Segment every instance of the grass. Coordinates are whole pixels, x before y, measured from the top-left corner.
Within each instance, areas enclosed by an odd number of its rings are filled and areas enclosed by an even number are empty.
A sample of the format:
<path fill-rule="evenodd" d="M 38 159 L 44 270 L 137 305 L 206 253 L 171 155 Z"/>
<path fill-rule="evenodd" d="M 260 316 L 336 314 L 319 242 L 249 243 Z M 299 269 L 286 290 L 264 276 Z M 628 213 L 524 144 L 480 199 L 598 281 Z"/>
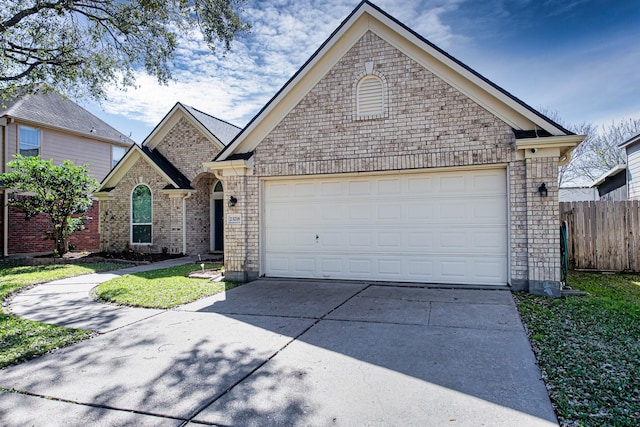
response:
<path fill-rule="evenodd" d="M 640 274 L 624 274 L 610 275 L 577 272 L 571 274 L 568 281 L 572 288 L 588 292 L 589 296 L 552 299 L 525 294 L 516 294 L 516 301 L 560 422 L 563 426 L 640 426 Z"/>
<path fill-rule="evenodd" d="M 21 362 L 46 353 L 50 351 L 82 340 L 91 336 L 91 332 L 46 324 L 27 320 L 5 313 L 0 308 L 0 368 Z M 13 262 L 0 262 L 0 302 L 4 300 L 13 293 L 22 288 L 49 281 L 89 273 L 112 270 L 122 268 L 122 264 L 100 263 L 73 265 L 21 266 Z"/>
<path fill-rule="evenodd" d="M 188 264 L 179 266 L 132 274 L 128 274 L 101 284 L 97 287 L 97 295 L 101 299 L 119 304 L 150 308 L 170 308 L 193 301 L 202 297 L 211 295 L 237 287 L 240 283 L 220 282 L 212 282 L 207 279 L 197 279 L 185 277 L 189 272 L 200 270 L 200 264 Z M 206 264 L 205 269 L 221 268 L 221 265 Z"/>

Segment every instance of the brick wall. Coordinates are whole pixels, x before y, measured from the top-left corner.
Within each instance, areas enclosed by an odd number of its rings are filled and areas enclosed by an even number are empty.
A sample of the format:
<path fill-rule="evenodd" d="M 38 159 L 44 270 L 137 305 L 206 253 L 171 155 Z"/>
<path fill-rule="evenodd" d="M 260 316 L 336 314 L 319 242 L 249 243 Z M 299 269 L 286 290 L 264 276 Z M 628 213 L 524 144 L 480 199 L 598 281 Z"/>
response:
<path fill-rule="evenodd" d="M 162 192 L 163 188 L 168 184 L 160 175 L 145 159 L 141 159 L 133 165 L 112 191 L 110 200 L 103 203 L 101 218 L 103 231 L 101 244 L 102 250 L 120 251 L 130 245 L 130 196 L 133 188 L 140 183 L 149 185 L 152 191 L 153 210 L 152 245 L 131 245 L 136 250 L 147 252 L 159 252 L 166 247 L 170 253 L 182 253 L 185 247 L 183 240 L 184 233 L 183 210 L 186 205 L 186 252 L 190 254 L 207 253 L 210 249 L 210 203 L 211 191 L 216 180 L 214 175 L 204 169 L 202 163 L 213 159 L 220 149 L 211 142 L 183 116 L 173 127 L 155 148 L 189 179 L 195 191 L 190 197 L 183 201 L 184 195 L 171 196 Z"/>
<path fill-rule="evenodd" d="M 515 160 L 514 135 L 510 127 L 448 84 L 369 31 L 264 139 L 256 148 L 254 176 L 231 178 L 226 180 L 225 194 L 244 194 L 242 186 L 247 185 L 248 196 L 233 208 L 234 212 L 247 211 L 242 226 L 226 226 L 225 263 L 228 271 L 248 270 L 257 275 L 259 268 L 259 177 L 418 169 L 486 164 L 505 164 Z M 365 69 L 365 62 L 373 60 L 375 73 L 384 77 L 386 97 L 385 116 L 370 120 L 355 120 L 354 85 Z M 524 167 L 511 169 L 510 180 L 524 183 Z M 520 273 L 526 275 L 526 264 Z"/>
<path fill-rule="evenodd" d="M 512 284 L 516 289 L 526 289 L 528 277 L 528 245 L 527 241 L 528 237 L 527 230 L 527 189 L 526 180 L 522 178 L 526 176 L 525 160 L 510 162 L 508 171 L 509 175 L 510 239 L 510 261 Z"/>
<path fill-rule="evenodd" d="M 190 254 L 204 254 L 210 251 L 211 224 L 210 211 L 210 203 L 212 188 L 216 181 L 212 173 L 204 176 L 193 185 L 197 192 L 186 200 L 187 210 L 187 252 Z"/>
<path fill-rule="evenodd" d="M 10 204 L 9 209 L 9 218 L 8 251 L 9 255 L 51 252 L 56 248 L 53 240 L 47 239 L 46 233 L 51 230 L 51 223 L 48 215 L 41 214 L 27 221 L 24 218 L 24 214 Z M 84 215 L 88 218 L 85 222 L 85 229 L 75 232 L 70 239 L 70 244 L 74 245 L 76 250 L 83 250 L 94 251 L 99 249 L 99 243 L 100 239 L 98 230 L 99 226 L 98 222 L 99 204 L 96 200 L 93 205 Z"/>
<path fill-rule="evenodd" d="M 132 249 L 144 252 L 160 252 L 165 247 L 169 249 L 171 253 L 182 253 L 182 205 L 180 200 L 178 204 L 175 199 L 170 199 L 168 195 L 162 193 L 162 189 L 168 184 L 147 161 L 141 158 L 133 165 L 120 181 L 117 187 L 111 191 L 112 198 L 101 203 L 100 219 L 101 223 L 101 250 L 124 251 L 129 245 Z M 152 195 L 152 214 L 153 218 L 152 231 L 152 244 L 130 244 L 130 238 L 131 192 L 139 184 L 149 185 Z M 181 236 L 177 242 L 172 238 L 175 234 Z"/>
<path fill-rule="evenodd" d="M 195 180 L 197 176 L 203 173 L 210 173 L 202 166 L 203 162 L 211 161 L 219 153 L 220 148 L 216 146 L 208 139 L 184 117 L 177 122 L 155 149 L 165 157 L 191 181 Z"/>
<path fill-rule="evenodd" d="M 555 288 L 554 284 L 549 285 L 549 282 L 557 282 L 561 281 L 560 260 L 559 211 L 557 178 L 558 164 L 557 158 L 528 158 L 526 162 L 527 185 L 526 189 L 528 214 L 527 218 L 529 286 L 537 289 L 537 293 L 553 293 L 555 289 L 555 296 L 559 296 L 559 290 Z M 541 197 L 537 191 L 542 182 L 546 184 L 548 191 L 548 197 Z"/>

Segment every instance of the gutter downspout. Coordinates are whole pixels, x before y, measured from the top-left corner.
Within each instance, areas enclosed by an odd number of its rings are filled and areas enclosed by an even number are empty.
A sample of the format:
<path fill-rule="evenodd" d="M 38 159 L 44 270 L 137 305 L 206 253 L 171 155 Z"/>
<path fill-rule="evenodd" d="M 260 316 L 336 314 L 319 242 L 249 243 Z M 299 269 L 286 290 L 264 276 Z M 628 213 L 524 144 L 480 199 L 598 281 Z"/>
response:
<path fill-rule="evenodd" d="M 191 197 L 192 193 L 188 192 L 182 199 L 182 230 L 183 248 L 183 252 L 182 250 L 183 255 L 186 255 L 187 251 L 187 244 L 186 240 L 187 236 L 186 225 L 187 225 L 186 214 L 186 200 Z"/>

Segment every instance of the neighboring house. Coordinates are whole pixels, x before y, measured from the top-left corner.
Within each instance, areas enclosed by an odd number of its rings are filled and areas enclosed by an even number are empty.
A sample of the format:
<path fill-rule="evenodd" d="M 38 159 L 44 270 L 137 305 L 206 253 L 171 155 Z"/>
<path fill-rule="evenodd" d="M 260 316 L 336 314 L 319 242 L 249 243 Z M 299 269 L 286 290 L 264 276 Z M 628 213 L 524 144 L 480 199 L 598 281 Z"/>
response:
<path fill-rule="evenodd" d="M 627 167 L 625 164 L 621 164 L 614 167 L 592 183 L 591 187 L 597 190 L 598 200 L 617 201 L 626 200 L 628 199 L 627 188 Z"/>
<path fill-rule="evenodd" d="M 628 199 L 631 200 L 640 200 L 640 132 L 630 138 L 626 141 L 620 144 L 620 147 L 625 149 L 627 160 L 627 165 L 626 176 Z"/>
<path fill-rule="evenodd" d="M 223 188 L 225 276 L 230 280 L 248 280 L 259 276 L 392 281 L 514 287 L 557 296 L 561 280 L 557 166 L 568 159 L 570 151 L 583 140 L 464 65 L 367 1 L 361 3 L 245 128 L 227 144 L 195 145 L 192 120 L 181 118 L 169 129 L 166 118 L 139 150 L 124 173 L 126 159 L 104 180 L 99 197 L 103 200 L 101 220 L 103 248 L 121 249 L 124 244 L 136 244 L 135 237 L 151 237 L 150 248 L 190 253 L 212 233 L 206 199 L 213 198 L 219 182 Z M 143 156 L 155 149 L 181 174 L 174 176 Z M 196 229 L 190 228 L 191 208 L 199 209 Z"/>
<path fill-rule="evenodd" d="M 599 200 L 599 197 L 597 189 L 589 187 L 560 187 L 559 190 L 559 202 L 565 202 L 588 201 L 594 201 Z"/>
<path fill-rule="evenodd" d="M 10 101 L 0 101 L 0 121 L 2 157 L 2 172 L 7 171 L 7 162 L 11 161 L 16 153 L 26 156 L 40 155 L 45 160 L 53 159 L 54 163 L 58 164 L 67 159 L 78 165 L 89 163 L 90 174 L 97 180 L 101 180 L 127 151 L 133 141 L 70 100 L 54 92 L 30 94 Z M 51 252 L 54 246 L 52 241 L 44 239 L 44 233 L 50 223 L 44 214 L 25 222 L 23 215 L 18 211 L 7 204 L 11 191 L 0 186 L 0 196 L 3 202 L 3 208 L 0 214 L 0 236 L 3 256 Z M 80 249 L 99 249 L 98 220 L 87 223 L 87 229 L 73 235 L 71 241 Z M 98 209 L 97 204 L 86 214 L 90 217 L 97 215 Z"/>
<path fill-rule="evenodd" d="M 215 175 L 203 167 L 203 161 L 214 158 L 239 132 L 240 128 L 178 102 L 145 140 L 141 147 L 134 146 L 102 182 L 101 189 L 95 195 L 101 202 L 101 245 L 104 250 L 120 251 L 129 248 L 145 252 L 160 252 L 202 254 L 223 249 L 223 191 L 222 184 Z"/>

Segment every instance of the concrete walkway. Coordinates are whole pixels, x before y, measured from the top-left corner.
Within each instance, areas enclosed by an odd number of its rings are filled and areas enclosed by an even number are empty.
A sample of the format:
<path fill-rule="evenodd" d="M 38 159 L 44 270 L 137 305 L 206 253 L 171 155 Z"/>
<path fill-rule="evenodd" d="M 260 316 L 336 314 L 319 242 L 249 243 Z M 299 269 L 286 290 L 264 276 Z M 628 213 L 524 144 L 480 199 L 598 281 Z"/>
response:
<path fill-rule="evenodd" d="M 510 292 L 399 286 L 354 282 L 262 279 L 216 296 L 206 298 L 173 310 L 149 310 L 107 306 L 90 301 L 89 292 L 98 282 L 111 278 L 112 272 L 44 284 L 16 296 L 10 305 L 14 313 L 32 319 L 102 331 L 101 335 L 19 365 L 0 370 L 0 388 L 16 391 L 0 393 L 0 419 L 5 426 L 156 425 L 188 425 L 255 426 L 286 425 L 341 426 L 374 425 L 431 426 L 452 425 L 554 426 L 557 422 Z"/>

